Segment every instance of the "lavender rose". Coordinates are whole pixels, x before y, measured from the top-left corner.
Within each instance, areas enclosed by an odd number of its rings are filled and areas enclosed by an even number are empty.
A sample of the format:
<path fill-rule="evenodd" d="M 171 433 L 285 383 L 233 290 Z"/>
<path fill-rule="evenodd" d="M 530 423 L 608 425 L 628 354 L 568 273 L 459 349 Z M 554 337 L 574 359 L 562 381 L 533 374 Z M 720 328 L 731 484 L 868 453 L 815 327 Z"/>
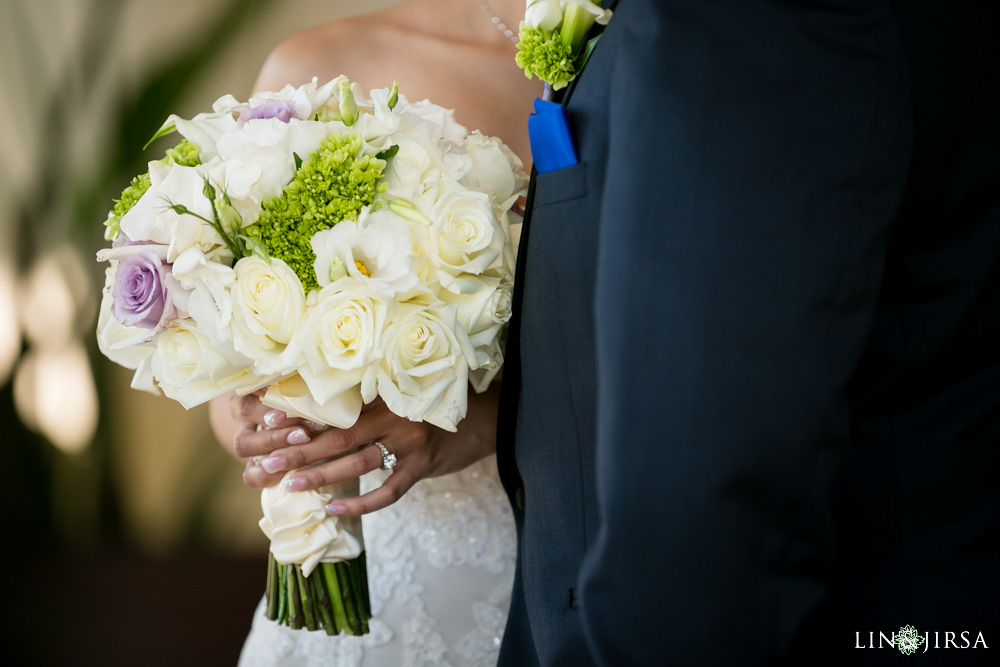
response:
<path fill-rule="evenodd" d="M 242 111 L 239 116 L 237 122 L 237 127 L 241 129 L 249 120 L 276 118 L 281 121 L 287 123 L 295 116 L 295 104 L 290 100 L 284 100 L 270 99 L 258 106 Z"/>
<path fill-rule="evenodd" d="M 175 309 L 169 292 L 164 284 L 165 265 L 158 255 L 152 251 L 144 250 L 122 258 L 117 265 L 114 282 L 111 288 L 114 316 L 122 325 L 154 330 L 160 329 L 162 325 L 175 316 Z"/>

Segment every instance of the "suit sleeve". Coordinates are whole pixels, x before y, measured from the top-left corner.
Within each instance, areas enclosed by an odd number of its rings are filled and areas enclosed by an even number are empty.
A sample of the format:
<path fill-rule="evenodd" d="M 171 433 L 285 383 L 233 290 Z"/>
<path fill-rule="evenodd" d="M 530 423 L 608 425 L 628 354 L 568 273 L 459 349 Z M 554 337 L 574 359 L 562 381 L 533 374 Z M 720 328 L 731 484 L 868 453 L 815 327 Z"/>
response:
<path fill-rule="evenodd" d="M 610 142 L 601 216 L 594 313 L 598 364 L 597 467 L 601 528 L 581 571 L 582 616 L 591 651 L 599 664 L 769 664 L 787 651 L 803 620 L 824 596 L 832 552 L 830 482 L 850 438 L 845 388 L 862 354 L 877 302 L 889 234 L 904 189 L 910 146 L 908 91 L 899 38 L 886 3 L 733 2 L 623 0 L 594 54 L 616 59 L 610 89 Z"/>

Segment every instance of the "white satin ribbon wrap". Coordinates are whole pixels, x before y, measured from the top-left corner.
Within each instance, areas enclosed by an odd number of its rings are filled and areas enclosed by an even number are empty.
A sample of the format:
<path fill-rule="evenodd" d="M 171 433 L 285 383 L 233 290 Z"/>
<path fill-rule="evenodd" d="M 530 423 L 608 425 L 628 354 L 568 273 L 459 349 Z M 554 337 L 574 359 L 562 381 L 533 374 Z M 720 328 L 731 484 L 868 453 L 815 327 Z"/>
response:
<path fill-rule="evenodd" d="M 287 489 L 287 480 L 295 471 L 289 471 L 278 484 L 264 489 L 260 495 L 264 516 L 258 523 L 271 542 L 270 550 L 279 564 L 301 564 L 303 575 L 308 576 L 320 562 L 336 562 L 354 559 L 364 550 L 364 545 L 360 517 L 343 515 L 328 516 L 324 507 L 334 499 L 359 495 L 360 485 L 357 479 L 323 487 L 318 490 L 292 492 Z"/>
<path fill-rule="evenodd" d="M 313 397 L 304 381 L 298 374 L 271 384 L 261 401 L 266 406 L 278 409 L 293 417 L 299 417 L 339 428 L 348 428 L 354 425 L 360 415 L 363 404 L 359 385 L 340 394 L 325 404 L 318 403 Z"/>

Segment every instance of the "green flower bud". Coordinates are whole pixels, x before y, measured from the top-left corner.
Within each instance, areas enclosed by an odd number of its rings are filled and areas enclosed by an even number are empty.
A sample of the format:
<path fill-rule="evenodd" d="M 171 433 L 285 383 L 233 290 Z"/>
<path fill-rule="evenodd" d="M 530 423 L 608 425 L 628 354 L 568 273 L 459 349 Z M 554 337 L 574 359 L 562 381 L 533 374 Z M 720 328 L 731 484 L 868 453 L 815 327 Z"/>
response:
<path fill-rule="evenodd" d="M 390 110 L 394 108 L 398 101 L 398 82 L 393 80 L 392 86 L 388 95 L 387 100 L 387 104 Z"/>
<path fill-rule="evenodd" d="M 331 262 L 329 272 L 329 278 L 332 283 L 349 274 L 345 263 L 340 257 L 334 256 Z"/>
<path fill-rule="evenodd" d="M 422 213 L 413 203 L 408 200 L 400 198 L 395 198 L 388 202 L 389 209 L 395 214 L 408 220 L 430 226 L 433 224 L 432 220 Z"/>
<path fill-rule="evenodd" d="M 355 98 L 350 88 L 350 84 L 346 79 L 342 79 L 339 85 L 339 105 L 342 122 L 347 126 L 351 126 L 359 119 L 359 110 Z"/>

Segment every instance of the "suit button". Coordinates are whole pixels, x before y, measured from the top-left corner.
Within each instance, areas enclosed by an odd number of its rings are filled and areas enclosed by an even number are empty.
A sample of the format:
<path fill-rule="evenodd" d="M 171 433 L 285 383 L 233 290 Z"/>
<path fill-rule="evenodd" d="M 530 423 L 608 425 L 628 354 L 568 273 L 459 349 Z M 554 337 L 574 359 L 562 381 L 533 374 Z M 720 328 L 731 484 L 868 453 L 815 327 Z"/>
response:
<path fill-rule="evenodd" d="M 525 492 L 523 486 L 518 486 L 515 492 L 515 502 L 518 509 L 523 512 L 525 509 Z"/>

